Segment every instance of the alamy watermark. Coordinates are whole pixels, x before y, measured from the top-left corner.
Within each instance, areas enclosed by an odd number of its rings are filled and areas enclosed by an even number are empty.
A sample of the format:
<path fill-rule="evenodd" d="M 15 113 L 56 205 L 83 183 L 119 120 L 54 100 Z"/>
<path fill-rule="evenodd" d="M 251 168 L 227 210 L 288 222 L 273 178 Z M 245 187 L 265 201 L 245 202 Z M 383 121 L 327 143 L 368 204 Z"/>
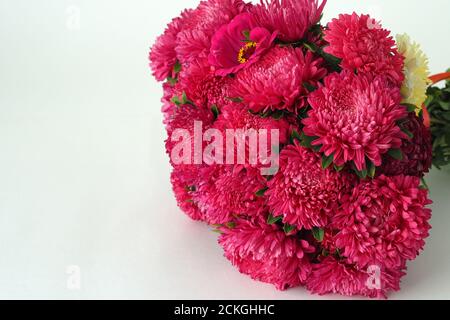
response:
<path fill-rule="evenodd" d="M 81 10 L 78 6 L 74 5 L 72 5 L 66 8 L 66 28 L 71 31 L 77 31 L 81 29 Z"/>
<path fill-rule="evenodd" d="M 381 290 L 381 268 L 377 265 L 370 265 L 367 270 L 368 278 L 366 282 L 366 285 L 368 289 L 373 290 Z"/>
<path fill-rule="evenodd" d="M 76 265 L 71 265 L 66 267 L 66 272 L 67 276 L 66 285 L 67 289 L 70 290 L 76 291 L 77 290 L 81 290 L 81 270 L 80 266 Z"/>
<path fill-rule="evenodd" d="M 211 128 L 203 132 L 203 123 L 195 120 L 193 136 L 188 129 L 175 129 L 169 139 L 175 144 L 171 151 L 171 159 L 173 163 L 177 165 L 184 164 L 189 165 L 193 164 L 198 165 L 205 164 L 209 165 L 216 164 L 221 164 L 234 165 L 232 164 L 260 166 L 262 175 L 273 175 L 277 173 L 279 168 L 278 165 L 280 145 L 279 139 L 280 135 L 278 128 L 269 130 L 265 129 L 227 129 L 224 133 L 217 129 Z"/>

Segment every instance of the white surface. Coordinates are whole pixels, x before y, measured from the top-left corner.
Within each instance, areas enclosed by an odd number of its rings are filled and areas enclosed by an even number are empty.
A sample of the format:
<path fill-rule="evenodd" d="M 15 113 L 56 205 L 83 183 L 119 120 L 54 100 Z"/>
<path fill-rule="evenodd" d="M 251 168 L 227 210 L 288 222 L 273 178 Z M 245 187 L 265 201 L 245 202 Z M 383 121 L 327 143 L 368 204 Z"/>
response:
<path fill-rule="evenodd" d="M 147 68 L 147 50 L 167 22 L 185 7 L 197 5 L 194 0 L 135 0 L 131 1 L 83 0 L 61 1 L 0 0 L 0 298 L 179 298 L 208 299 L 225 298 L 274 299 L 282 298 L 297 299 L 319 298 L 310 295 L 302 288 L 281 293 L 238 273 L 223 256 L 214 234 L 205 226 L 190 221 L 178 210 L 170 189 L 168 160 L 163 149 L 164 133 L 160 111 L 160 86 L 151 77 Z M 358 11 L 372 13 L 395 33 L 406 32 L 422 44 L 430 59 L 433 73 L 450 67 L 450 50 L 448 42 L 450 2 L 446 0 L 347 1 L 330 0 L 325 15 L 326 20 L 342 12 Z M 450 174 L 433 172 L 429 179 L 434 204 L 433 229 L 425 251 L 410 267 L 401 292 L 391 295 L 395 299 L 418 298 L 450 298 L 450 232 Z M 81 267 L 81 290 L 68 290 L 66 269 L 70 264 Z M 80 29 L 75 31 L 70 23 L 67 28 L 67 7 L 80 9 Z"/>

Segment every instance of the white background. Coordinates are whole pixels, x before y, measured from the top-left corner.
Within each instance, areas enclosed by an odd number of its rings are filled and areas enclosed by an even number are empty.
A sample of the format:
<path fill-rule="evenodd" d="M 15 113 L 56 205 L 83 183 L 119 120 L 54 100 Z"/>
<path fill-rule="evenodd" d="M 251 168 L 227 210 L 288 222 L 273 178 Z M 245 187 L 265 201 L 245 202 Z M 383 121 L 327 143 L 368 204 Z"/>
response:
<path fill-rule="evenodd" d="M 147 67 L 148 48 L 167 23 L 183 9 L 198 4 L 193 0 L 133 0 L 129 1 L 87 0 L 0 0 L 0 298 L 135 298 L 139 299 L 162 298 L 209 299 L 224 298 L 241 299 L 302 299 L 319 298 L 310 295 L 302 288 L 279 292 L 238 273 L 223 256 L 214 234 L 208 227 L 188 220 L 178 209 L 172 195 L 169 183 L 170 170 L 163 146 L 165 137 L 160 110 L 161 86 L 153 80 Z M 330 0 L 325 12 L 325 22 L 340 12 L 371 12 L 395 33 L 407 32 L 423 45 L 430 58 L 432 72 L 440 72 L 450 67 L 450 50 L 448 42 L 450 31 L 450 0 L 408 0 L 384 1 Z M 390 296 L 394 299 L 419 298 L 450 298 L 450 255 L 448 246 L 450 238 L 450 173 L 434 172 L 428 177 L 434 203 L 433 229 L 424 253 L 410 265 L 408 275 L 404 278 L 401 292 Z M 74 264 L 81 268 L 81 290 L 68 290 L 66 268 Z M 70 23 L 69 16 L 80 9 L 80 29 Z"/>

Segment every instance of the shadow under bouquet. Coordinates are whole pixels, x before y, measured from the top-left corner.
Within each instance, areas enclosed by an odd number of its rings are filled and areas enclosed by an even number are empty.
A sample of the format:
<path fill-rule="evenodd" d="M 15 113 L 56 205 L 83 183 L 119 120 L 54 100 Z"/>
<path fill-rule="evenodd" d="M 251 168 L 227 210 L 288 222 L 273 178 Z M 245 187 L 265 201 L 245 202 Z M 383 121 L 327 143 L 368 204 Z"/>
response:
<path fill-rule="evenodd" d="M 371 297 L 386 297 L 387 293 L 398 290 L 408 262 L 414 260 L 423 248 L 430 229 L 431 205 L 424 177 L 435 159 L 436 166 L 442 166 L 450 161 L 449 90 L 431 86 L 427 59 L 418 45 L 406 35 L 393 36 L 377 21 L 367 15 L 343 14 L 325 25 L 320 22 L 326 1 L 310 0 L 273 0 L 254 5 L 238 0 L 203 0 L 196 9 L 187 9 L 170 23 L 151 49 L 150 62 L 154 77 L 163 83 L 163 114 L 168 136 L 166 147 L 173 169 L 171 180 L 176 199 L 181 209 L 191 218 L 212 225 L 220 235 L 218 241 L 228 259 L 241 272 L 257 280 L 272 284 L 279 290 L 302 286 L 317 294 L 361 295 Z M 446 73 L 433 81 L 449 77 Z"/>

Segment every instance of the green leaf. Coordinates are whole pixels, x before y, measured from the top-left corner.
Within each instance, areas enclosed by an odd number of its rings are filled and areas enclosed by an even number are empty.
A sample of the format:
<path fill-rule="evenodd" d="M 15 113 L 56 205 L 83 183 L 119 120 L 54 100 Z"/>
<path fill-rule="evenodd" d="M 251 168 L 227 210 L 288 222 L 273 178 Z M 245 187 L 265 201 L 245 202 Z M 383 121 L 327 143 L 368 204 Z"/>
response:
<path fill-rule="evenodd" d="M 189 101 L 185 92 L 183 90 L 181 101 L 183 105 L 187 104 Z"/>
<path fill-rule="evenodd" d="M 235 103 L 239 103 L 243 102 L 243 98 L 239 97 L 226 97 L 226 99 L 230 101 Z"/>
<path fill-rule="evenodd" d="M 422 177 L 421 180 L 421 186 L 420 186 L 422 189 L 429 190 L 429 187 L 424 177 Z"/>
<path fill-rule="evenodd" d="M 244 36 L 246 41 L 249 41 L 250 39 L 250 32 L 249 30 L 245 30 L 243 31 L 242 32 L 243 36 Z"/>
<path fill-rule="evenodd" d="M 296 140 L 301 141 L 302 141 L 302 138 L 300 134 L 294 129 L 291 134 L 292 141 Z"/>
<path fill-rule="evenodd" d="M 403 160 L 403 154 L 401 150 L 399 149 L 391 149 L 388 151 L 388 155 L 397 160 Z"/>
<path fill-rule="evenodd" d="M 449 111 L 450 109 L 450 101 L 445 101 L 441 100 L 440 102 L 439 100 L 439 103 L 442 109 L 446 111 Z"/>
<path fill-rule="evenodd" d="M 214 116 L 215 121 L 218 117 L 220 113 L 219 109 L 218 109 L 217 105 L 213 104 L 215 105 L 212 105 L 211 110 L 212 111 L 214 115 Z"/>
<path fill-rule="evenodd" d="M 268 187 L 266 187 L 264 188 L 259 190 L 254 194 L 258 197 L 262 197 L 266 194 L 265 193 L 268 189 Z"/>
<path fill-rule="evenodd" d="M 432 95 L 428 95 L 428 96 L 424 103 L 427 108 L 428 108 L 433 101 L 434 100 L 434 96 Z"/>
<path fill-rule="evenodd" d="M 334 165 L 334 169 L 338 172 L 342 171 L 344 169 L 345 165 L 340 166 Z"/>
<path fill-rule="evenodd" d="M 313 237 L 319 242 L 322 242 L 324 238 L 324 229 L 316 227 L 315 226 L 312 230 Z"/>
<path fill-rule="evenodd" d="M 324 48 L 319 47 L 315 44 L 313 43 L 305 42 L 304 41 L 303 46 L 307 49 L 323 58 L 328 65 L 330 67 L 335 71 L 340 71 L 343 69 L 339 66 L 342 60 L 337 57 L 327 53 L 322 49 Z"/>
<path fill-rule="evenodd" d="M 266 111 L 268 112 L 263 112 L 258 114 L 259 117 L 264 118 L 268 118 L 270 114 L 270 111 Z"/>
<path fill-rule="evenodd" d="M 171 100 L 171 102 L 178 106 L 180 106 L 182 104 L 179 97 L 178 96 L 174 96 Z"/>
<path fill-rule="evenodd" d="M 287 224 L 284 224 L 284 225 L 283 229 L 286 234 L 289 234 L 295 230 L 296 228 L 295 226 Z"/>
<path fill-rule="evenodd" d="M 322 169 L 327 169 L 332 163 L 334 159 L 334 155 L 332 154 L 329 156 L 323 155 L 322 158 Z"/>
<path fill-rule="evenodd" d="M 226 223 L 226 226 L 230 229 L 232 229 L 236 227 L 236 223 L 234 222 L 230 222 Z"/>
<path fill-rule="evenodd" d="M 314 150 L 313 151 L 317 152 L 321 152 L 320 151 L 322 147 L 322 145 L 318 145 L 310 147 Z"/>
<path fill-rule="evenodd" d="M 372 178 L 374 178 L 376 173 L 376 167 L 372 161 L 367 161 L 367 165 L 368 169 L 367 168 L 368 174 L 368 176 Z"/>
<path fill-rule="evenodd" d="M 445 101 L 450 102 L 450 94 L 439 88 L 433 88 L 440 91 L 437 92 L 440 94 L 435 94 L 435 100 L 428 108 L 431 118 L 431 131 L 433 142 L 432 146 L 433 150 L 433 165 L 439 169 L 446 167 L 450 164 L 450 111 L 444 109 L 445 105 L 440 102 Z M 422 188 L 428 188 L 424 182 Z M 449 85 L 446 89 L 450 89 Z"/>
<path fill-rule="evenodd" d="M 367 167 L 365 170 L 364 168 L 361 172 L 360 170 L 361 176 L 362 179 L 366 179 L 368 175 L 368 172 Z"/>
<path fill-rule="evenodd" d="M 303 82 L 303 87 L 311 93 L 312 92 L 316 90 L 318 90 L 316 89 L 318 88 L 313 85 L 307 82 L 305 82 L 304 84 Z"/>
<path fill-rule="evenodd" d="M 445 143 L 450 146 L 450 130 L 445 136 Z"/>
<path fill-rule="evenodd" d="M 413 139 L 414 138 L 414 134 L 408 130 L 404 128 L 401 128 L 402 132 L 403 132 L 407 135 L 409 139 Z"/>
<path fill-rule="evenodd" d="M 316 35 L 321 35 L 322 33 L 322 27 L 320 23 L 314 25 L 308 30 L 312 33 Z"/>
<path fill-rule="evenodd" d="M 178 60 L 174 66 L 173 70 L 175 74 L 177 74 L 181 71 L 182 67 L 181 63 Z"/>
<path fill-rule="evenodd" d="M 169 76 L 167 79 L 167 81 L 171 86 L 175 86 L 178 81 L 178 80 L 179 79 L 175 78 Z"/>
<path fill-rule="evenodd" d="M 284 114 L 284 112 L 280 110 L 279 110 L 277 111 L 276 111 L 271 114 L 272 118 L 276 120 L 281 120 L 279 119 L 283 118 Z"/>
<path fill-rule="evenodd" d="M 301 146 L 308 148 L 312 148 L 313 147 L 312 144 L 317 138 L 318 137 L 314 137 L 308 136 L 303 133 L 301 135 Z"/>
<path fill-rule="evenodd" d="M 277 222 L 282 220 L 282 216 L 277 216 L 275 217 L 271 214 L 269 214 L 267 221 L 268 224 L 271 225 L 276 224 Z"/>
<path fill-rule="evenodd" d="M 362 171 L 358 170 L 355 166 L 353 169 L 357 175 L 360 179 L 366 179 L 368 175 L 368 170 L 366 169 L 360 170 Z"/>
<path fill-rule="evenodd" d="M 446 124 L 444 125 L 447 125 L 447 127 L 450 121 L 450 112 L 448 113 L 443 113 L 442 116 L 442 120 L 443 118 L 445 122 L 446 120 Z M 448 131 L 448 128 L 447 129 Z"/>
<path fill-rule="evenodd" d="M 311 43 L 309 43 L 305 42 L 304 44 L 303 42 L 303 46 L 310 51 L 314 53 L 316 53 L 318 50 L 317 46 L 315 44 Z"/>
<path fill-rule="evenodd" d="M 342 60 L 330 54 L 323 52 L 322 51 L 321 56 L 334 71 L 340 72 L 342 69 L 340 66 L 340 64 Z"/>
<path fill-rule="evenodd" d="M 417 106 L 409 103 L 402 103 L 402 105 L 406 107 L 408 112 L 414 112 L 418 109 Z"/>

